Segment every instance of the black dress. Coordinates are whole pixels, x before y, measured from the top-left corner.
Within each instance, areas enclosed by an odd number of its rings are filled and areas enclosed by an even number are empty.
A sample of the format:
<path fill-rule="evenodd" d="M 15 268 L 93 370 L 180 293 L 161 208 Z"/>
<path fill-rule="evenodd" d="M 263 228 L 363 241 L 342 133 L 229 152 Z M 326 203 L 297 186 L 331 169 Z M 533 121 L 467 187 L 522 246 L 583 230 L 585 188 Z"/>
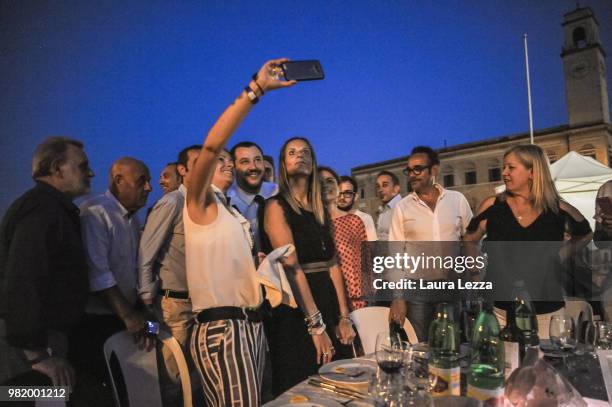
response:
<path fill-rule="evenodd" d="M 487 220 L 487 231 L 483 250 L 488 252 L 487 280 L 493 282 L 496 299 L 510 300 L 509 295 L 516 280 L 522 280 L 526 291 L 532 296 L 537 313 L 540 314 L 552 312 L 564 306 L 563 297 L 566 278 L 558 256 L 567 226 L 573 236 L 582 236 L 592 232 L 586 219 L 578 223 L 571 215 L 561 209 L 556 213 L 544 210 L 530 225 L 524 227 L 518 222 L 506 200 L 497 196 L 493 205 L 479 215 L 473 218 L 467 229 L 470 232 L 476 231 L 481 220 Z M 507 308 L 508 303 L 495 303 L 502 308 Z M 527 244 L 518 242 L 532 242 Z"/>
<path fill-rule="evenodd" d="M 303 311 L 298 308 L 294 309 L 282 304 L 270 311 L 264 321 L 266 336 L 268 340 L 272 365 L 273 391 L 275 397 L 318 371 L 315 348 L 306 326 Z M 292 232 L 297 255 L 300 265 L 311 263 L 331 261 L 336 254 L 328 219 L 325 225 L 320 225 L 312 212 L 304 210 L 299 214 L 294 211 L 283 196 L 278 195 L 268 200 L 276 200 L 283 209 L 286 221 Z M 323 271 L 305 274 L 317 308 L 321 313 L 333 346 L 338 350 L 341 346 L 334 333 L 334 328 L 338 324 L 339 308 L 337 297 L 329 272 Z M 272 250 L 268 236 L 262 231 L 262 246 L 266 253 Z"/>

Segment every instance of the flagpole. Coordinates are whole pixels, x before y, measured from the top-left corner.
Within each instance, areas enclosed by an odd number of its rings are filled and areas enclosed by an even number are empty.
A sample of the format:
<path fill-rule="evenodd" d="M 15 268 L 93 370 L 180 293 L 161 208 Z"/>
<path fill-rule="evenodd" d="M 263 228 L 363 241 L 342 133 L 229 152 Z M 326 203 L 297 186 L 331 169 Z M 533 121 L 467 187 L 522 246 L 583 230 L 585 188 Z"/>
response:
<path fill-rule="evenodd" d="M 527 39 L 528 37 L 525 32 L 524 37 L 525 62 L 526 70 L 527 88 L 528 96 L 529 121 L 530 135 L 530 144 L 534 144 L 533 122 L 532 105 L 531 95 L 530 76 L 529 68 L 528 49 Z"/>

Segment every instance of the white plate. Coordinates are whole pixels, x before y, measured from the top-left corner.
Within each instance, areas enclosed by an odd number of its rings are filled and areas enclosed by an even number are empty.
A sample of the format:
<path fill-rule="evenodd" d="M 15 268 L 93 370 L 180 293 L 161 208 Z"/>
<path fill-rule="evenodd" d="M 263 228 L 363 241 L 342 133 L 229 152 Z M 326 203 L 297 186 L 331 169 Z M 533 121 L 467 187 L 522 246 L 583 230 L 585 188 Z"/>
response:
<path fill-rule="evenodd" d="M 601 400 L 592 399 L 588 398 L 583 398 L 583 399 L 587 404 L 588 407 L 609 407 L 610 404 L 608 402 Z"/>
<path fill-rule="evenodd" d="M 279 398 L 268 403 L 266 403 L 265 407 L 342 407 L 342 405 L 334 400 L 330 399 L 320 396 L 308 394 L 304 394 L 305 397 L 308 397 L 308 401 L 292 403 L 288 401 L 294 396 L 286 395 L 281 395 Z"/>
<path fill-rule="evenodd" d="M 361 384 L 368 384 L 372 376 L 376 374 L 377 370 L 377 366 L 376 362 L 370 360 L 356 359 L 343 359 L 326 364 L 321 367 L 318 372 L 321 377 L 334 382 L 360 385 Z M 355 377 L 349 375 L 363 373 Z"/>

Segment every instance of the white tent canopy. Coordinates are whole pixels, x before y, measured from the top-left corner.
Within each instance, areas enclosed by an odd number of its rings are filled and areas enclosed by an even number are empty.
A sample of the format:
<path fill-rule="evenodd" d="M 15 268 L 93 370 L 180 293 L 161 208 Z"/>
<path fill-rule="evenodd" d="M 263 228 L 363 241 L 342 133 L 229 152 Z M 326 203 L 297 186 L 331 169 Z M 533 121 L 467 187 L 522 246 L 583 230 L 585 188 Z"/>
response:
<path fill-rule="evenodd" d="M 574 151 L 571 151 L 550 166 L 551 174 L 557 188 L 563 199 L 578 209 L 587 219 L 593 228 L 594 226 L 595 200 L 599 187 L 607 181 L 612 179 L 612 169 L 604 165 L 592 158 L 584 156 Z"/>

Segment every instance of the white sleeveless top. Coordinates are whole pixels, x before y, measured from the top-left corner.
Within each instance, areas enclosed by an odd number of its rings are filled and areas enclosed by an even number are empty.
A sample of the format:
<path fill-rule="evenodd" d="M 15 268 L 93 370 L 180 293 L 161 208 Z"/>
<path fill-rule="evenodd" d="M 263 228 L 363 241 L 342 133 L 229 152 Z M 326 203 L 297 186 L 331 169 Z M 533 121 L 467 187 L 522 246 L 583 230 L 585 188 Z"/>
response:
<path fill-rule="evenodd" d="M 238 217 L 231 214 L 215 194 L 218 211 L 217 218 L 209 225 L 199 225 L 190 220 L 186 203 L 183 210 L 183 219 L 185 234 L 185 249 L 187 282 L 192 304 L 193 311 L 198 312 L 206 309 L 223 306 L 250 307 L 256 307 L 262 303 L 262 295 L 248 240 L 248 233 L 243 227 Z"/>

